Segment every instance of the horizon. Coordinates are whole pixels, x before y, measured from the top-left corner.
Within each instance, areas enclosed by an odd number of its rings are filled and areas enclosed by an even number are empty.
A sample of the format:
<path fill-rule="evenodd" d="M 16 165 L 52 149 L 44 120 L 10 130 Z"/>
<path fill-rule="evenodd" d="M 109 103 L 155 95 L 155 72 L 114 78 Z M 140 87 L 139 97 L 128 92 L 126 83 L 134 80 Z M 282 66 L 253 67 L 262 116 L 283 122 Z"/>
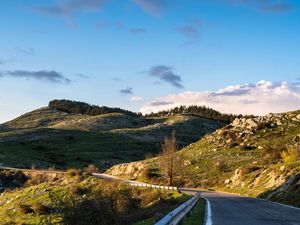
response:
<path fill-rule="evenodd" d="M 224 113 L 261 115 L 291 111 L 300 109 L 300 29 L 299 2 L 294 0 L 266 1 L 249 0 L 245 1 L 219 0 L 208 1 L 202 0 L 190 0 L 183 3 L 179 0 L 127 0 L 121 2 L 117 0 L 66 0 L 62 1 L 48 0 L 41 2 L 37 0 L 22 1 L 14 0 L 0 4 L 4 12 L 0 16 L 2 27 L 6 28 L 1 37 L 0 50 L 0 124 L 30 111 L 46 106 L 49 101 L 55 99 L 68 99 L 101 106 L 118 107 L 145 114 L 182 105 L 193 105 L 206 106 Z"/>

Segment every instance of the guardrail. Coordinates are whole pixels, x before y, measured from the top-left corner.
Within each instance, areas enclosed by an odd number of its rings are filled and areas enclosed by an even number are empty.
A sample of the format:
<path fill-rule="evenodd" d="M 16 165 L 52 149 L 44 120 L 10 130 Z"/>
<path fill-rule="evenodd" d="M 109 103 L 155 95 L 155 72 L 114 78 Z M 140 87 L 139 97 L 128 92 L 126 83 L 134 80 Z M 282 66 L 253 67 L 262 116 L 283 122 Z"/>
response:
<path fill-rule="evenodd" d="M 187 214 L 188 214 L 198 201 L 200 197 L 200 193 L 198 192 L 194 197 L 189 200 L 178 207 L 174 210 L 168 214 L 155 224 L 156 225 L 176 225 L 180 223 Z"/>
<path fill-rule="evenodd" d="M 127 184 L 132 186 L 143 187 L 151 188 L 155 189 L 159 189 L 172 190 L 176 191 L 179 189 L 176 187 L 166 186 L 154 185 L 142 183 L 134 183 L 128 182 Z"/>

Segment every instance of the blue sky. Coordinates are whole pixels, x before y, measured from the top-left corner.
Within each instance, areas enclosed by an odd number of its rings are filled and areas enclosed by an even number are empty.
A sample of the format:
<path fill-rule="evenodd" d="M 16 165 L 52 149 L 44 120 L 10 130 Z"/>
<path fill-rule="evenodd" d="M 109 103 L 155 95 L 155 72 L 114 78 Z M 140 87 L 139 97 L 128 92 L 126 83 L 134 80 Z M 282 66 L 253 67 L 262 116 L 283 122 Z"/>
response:
<path fill-rule="evenodd" d="M 25 0 L 1 1 L 0 25 L 2 29 L 0 37 L 0 122 L 4 122 L 32 109 L 47 105 L 48 101 L 57 98 L 78 100 L 100 105 L 116 106 L 133 110 L 147 112 L 175 106 L 179 104 L 204 104 L 226 112 L 239 112 L 246 102 L 247 110 L 241 113 L 255 112 L 258 107 L 265 106 L 258 114 L 288 110 L 300 108 L 299 80 L 300 74 L 300 2 L 295 0 L 105 0 Z M 261 96 L 267 91 L 266 99 L 259 104 L 249 103 L 248 99 Z M 225 90 L 234 90 L 234 94 L 223 93 L 222 100 L 213 98 L 214 94 Z M 216 104 L 221 101 L 228 102 L 238 102 L 230 107 Z M 237 94 L 244 84 L 248 84 L 246 94 Z M 190 102 L 190 92 L 199 97 Z M 261 80 L 270 85 L 259 85 Z"/>

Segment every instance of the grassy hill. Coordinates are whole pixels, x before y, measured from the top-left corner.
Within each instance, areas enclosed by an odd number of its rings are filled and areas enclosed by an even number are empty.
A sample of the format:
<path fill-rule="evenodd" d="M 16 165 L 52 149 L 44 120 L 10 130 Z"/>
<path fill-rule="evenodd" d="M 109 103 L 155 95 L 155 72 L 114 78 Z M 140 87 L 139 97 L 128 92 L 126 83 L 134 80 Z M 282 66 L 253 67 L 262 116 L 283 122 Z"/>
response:
<path fill-rule="evenodd" d="M 218 130 L 212 134 L 207 135 L 197 142 L 193 143 L 179 151 L 185 167 L 177 176 L 177 185 L 182 185 L 193 187 L 209 188 L 242 194 L 251 196 L 268 198 L 290 204 L 300 206 L 300 111 L 278 114 L 271 114 L 264 117 L 244 117 L 236 119 L 230 124 Z M 131 177 L 137 179 L 145 179 L 145 173 L 148 177 L 155 175 L 152 181 L 164 182 L 157 171 L 159 169 L 156 157 L 149 160 L 128 164 L 116 166 L 108 171 L 112 174 Z M 151 171 L 156 171 L 154 175 Z"/>
<path fill-rule="evenodd" d="M 147 154 L 156 154 L 160 149 L 160 145 L 164 138 L 175 130 L 181 147 L 187 146 L 191 143 L 225 125 L 224 123 L 215 120 L 189 115 L 175 115 L 167 117 L 151 118 L 146 117 L 124 110 L 105 107 L 90 106 L 87 104 L 67 101 L 68 105 L 71 104 L 71 108 L 66 108 L 64 100 L 62 105 L 56 102 L 64 111 L 56 109 L 52 105 L 30 112 L 4 124 L 0 125 L 0 163 L 7 166 L 28 167 L 34 166 L 39 167 L 44 167 L 70 168 L 72 167 L 81 168 L 90 164 L 94 164 L 103 169 L 119 163 L 134 161 L 144 159 Z M 80 107 L 75 107 L 78 103 Z"/>

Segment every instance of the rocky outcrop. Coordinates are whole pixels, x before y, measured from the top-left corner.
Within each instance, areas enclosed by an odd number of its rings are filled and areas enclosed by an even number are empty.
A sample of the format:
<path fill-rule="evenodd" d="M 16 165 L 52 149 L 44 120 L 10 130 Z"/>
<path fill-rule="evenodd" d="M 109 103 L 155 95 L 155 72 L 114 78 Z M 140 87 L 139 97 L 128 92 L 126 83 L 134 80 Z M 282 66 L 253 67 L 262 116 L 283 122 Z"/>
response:
<path fill-rule="evenodd" d="M 105 172 L 107 173 L 114 176 L 127 177 L 125 178 L 135 179 L 140 176 L 142 175 L 143 171 L 145 171 L 146 168 L 148 168 L 148 163 L 144 161 L 138 161 L 140 162 L 125 163 L 114 166 L 107 171 Z"/>

